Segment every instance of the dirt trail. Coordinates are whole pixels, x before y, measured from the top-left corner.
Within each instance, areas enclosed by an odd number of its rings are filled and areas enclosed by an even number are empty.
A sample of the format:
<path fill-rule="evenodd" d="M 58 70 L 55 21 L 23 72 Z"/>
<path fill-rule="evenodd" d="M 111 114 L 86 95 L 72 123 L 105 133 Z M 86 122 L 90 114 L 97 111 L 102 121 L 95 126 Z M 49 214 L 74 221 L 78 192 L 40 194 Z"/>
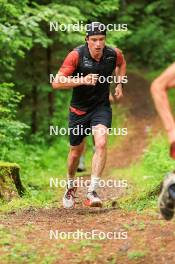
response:
<path fill-rule="evenodd" d="M 28 244 L 32 244 L 41 255 L 46 256 L 49 250 L 56 259 L 55 263 L 90 263 L 107 263 L 116 264 L 139 263 L 148 264 L 152 263 L 169 264 L 175 263 L 175 256 L 174 249 L 175 245 L 174 238 L 175 223 L 173 221 L 169 222 L 165 222 L 160 216 L 158 212 L 150 212 L 143 214 L 138 214 L 135 212 L 126 213 L 112 206 L 100 209 L 99 208 L 89 209 L 82 207 L 81 201 L 84 189 L 79 189 L 80 202 L 75 210 L 64 210 L 61 206 L 60 208 L 44 209 L 37 210 L 31 209 L 16 213 L 6 215 L 1 217 L 0 223 L 12 230 L 17 229 L 24 232 L 24 237 L 19 239 Z M 128 135 L 120 146 L 109 151 L 106 169 L 104 173 L 105 177 L 110 177 L 110 170 L 114 168 L 123 168 L 138 160 L 141 156 L 147 145 L 147 136 L 154 123 L 153 131 L 156 131 L 160 126 L 159 122 L 156 117 L 149 92 L 149 83 L 142 78 L 133 74 L 128 74 L 129 84 L 125 91 L 126 97 L 122 100 L 121 105 L 129 107 L 128 117 L 126 125 L 129 129 Z M 88 232 L 95 230 L 103 231 L 106 235 L 109 232 L 116 232 L 118 239 L 110 239 L 94 241 L 87 240 L 77 241 L 76 239 L 72 240 L 49 239 L 49 234 L 50 230 L 57 231 L 74 232 L 79 229 Z M 121 194 L 120 191 L 116 193 L 116 189 L 107 188 L 101 191 L 104 198 L 109 201 Z M 127 232 L 127 239 L 123 239 L 124 232 Z M 32 225 L 32 228 L 27 228 Z"/>
<path fill-rule="evenodd" d="M 128 74 L 128 84 L 124 90 L 124 96 L 121 102 L 122 105 L 128 107 L 128 114 L 127 123 L 125 127 L 128 127 L 128 135 L 119 150 L 113 149 L 109 156 L 109 159 L 107 164 L 107 168 L 114 167 L 125 167 L 138 160 L 138 159 L 144 151 L 146 145 L 147 135 L 150 129 L 157 130 L 159 126 L 159 122 L 156 115 L 153 105 L 149 90 L 149 83 L 141 77 L 137 75 L 133 74 Z"/>

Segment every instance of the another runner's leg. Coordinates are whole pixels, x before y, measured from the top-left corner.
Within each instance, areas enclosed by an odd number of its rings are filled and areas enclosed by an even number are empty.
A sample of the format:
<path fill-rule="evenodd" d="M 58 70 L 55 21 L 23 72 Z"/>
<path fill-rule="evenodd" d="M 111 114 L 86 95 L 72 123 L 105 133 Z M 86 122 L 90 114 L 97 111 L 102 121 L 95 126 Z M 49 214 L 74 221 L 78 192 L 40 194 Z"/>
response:
<path fill-rule="evenodd" d="M 82 172 L 86 170 L 85 164 L 85 160 L 86 146 L 86 142 L 84 142 L 84 148 L 80 157 L 78 166 L 77 171 L 78 172 Z"/>

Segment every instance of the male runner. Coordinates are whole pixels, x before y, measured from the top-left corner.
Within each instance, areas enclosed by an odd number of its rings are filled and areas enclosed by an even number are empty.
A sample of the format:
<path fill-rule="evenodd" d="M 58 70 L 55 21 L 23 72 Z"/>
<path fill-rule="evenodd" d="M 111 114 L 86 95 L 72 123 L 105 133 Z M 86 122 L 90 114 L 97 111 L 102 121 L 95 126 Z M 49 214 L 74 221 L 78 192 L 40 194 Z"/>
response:
<path fill-rule="evenodd" d="M 114 70 L 121 83 L 117 83 L 115 90 L 115 97 L 118 99 L 123 96 L 122 89 L 121 77 L 126 75 L 126 63 L 123 55 L 119 49 L 115 49 L 105 46 L 106 34 L 105 25 L 98 22 L 93 22 L 87 26 L 86 40 L 86 44 L 76 48 L 68 54 L 57 74 L 57 78 L 52 84 L 54 89 L 73 89 L 72 99 L 70 104 L 69 121 L 69 127 L 72 128 L 70 132 L 70 151 L 68 157 L 68 182 L 66 191 L 63 198 L 63 206 L 66 208 L 72 208 L 75 204 L 75 196 L 76 188 L 74 185 L 74 177 L 76 172 L 80 157 L 84 148 L 84 140 L 87 133 L 87 129 L 93 128 L 93 133 L 95 144 L 95 152 L 93 156 L 92 163 L 91 181 L 88 190 L 85 205 L 92 206 L 102 206 L 102 202 L 96 191 L 106 160 L 107 136 L 107 128 L 111 127 L 112 112 L 109 101 L 109 89 L 110 83 L 106 81 L 102 83 L 98 81 L 99 77 L 102 76 L 107 77 L 112 75 Z M 79 127 L 83 127 L 83 132 L 78 135 L 73 132 L 73 129 Z M 76 75 L 83 76 L 74 78 L 69 76 L 78 76 Z"/>
<path fill-rule="evenodd" d="M 167 94 L 168 89 L 175 87 L 175 63 L 174 63 L 166 69 L 158 78 L 154 80 L 151 86 L 151 91 L 155 104 L 157 110 L 162 120 L 167 133 L 170 145 L 170 155 L 174 160 L 175 158 L 175 121 L 172 114 Z M 173 173 L 169 173 L 165 178 L 165 179 L 162 185 L 162 189 L 159 198 L 159 203 L 160 211 L 163 217 L 167 220 L 173 219 L 172 218 L 174 214 L 175 204 L 175 174 Z"/>

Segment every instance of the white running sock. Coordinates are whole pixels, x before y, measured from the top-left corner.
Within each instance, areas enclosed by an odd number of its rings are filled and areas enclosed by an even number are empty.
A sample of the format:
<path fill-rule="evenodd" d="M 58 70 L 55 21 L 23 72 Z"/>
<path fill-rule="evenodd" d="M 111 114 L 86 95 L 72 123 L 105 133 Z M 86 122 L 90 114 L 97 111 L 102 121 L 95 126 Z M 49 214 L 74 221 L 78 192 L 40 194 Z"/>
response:
<path fill-rule="evenodd" d="M 67 188 L 70 189 L 74 187 L 75 183 L 74 182 L 75 180 L 69 177 L 68 173 L 67 175 L 67 180 L 68 178 L 67 183 Z"/>
<path fill-rule="evenodd" d="M 97 191 L 95 190 L 99 187 L 99 183 L 100 177 L 99 177 L 92 175 L 91 178 L 91 182 L 88 188 L 88 192 L 90 192 Z"/>
<path fill-rule="evenodd" d="M 85 168 L 85 159 L 84 155 L 81 155 L 80 158 L 78 168 L 83 169 Z"/>

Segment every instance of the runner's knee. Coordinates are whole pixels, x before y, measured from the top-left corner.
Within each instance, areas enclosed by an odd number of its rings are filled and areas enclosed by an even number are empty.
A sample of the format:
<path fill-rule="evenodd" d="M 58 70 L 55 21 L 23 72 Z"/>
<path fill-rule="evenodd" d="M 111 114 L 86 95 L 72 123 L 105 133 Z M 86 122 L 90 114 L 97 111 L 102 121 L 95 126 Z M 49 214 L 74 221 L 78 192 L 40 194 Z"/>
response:
<path fill-rule="evenodd" d="M 84 148 L 85 147 L 81 144 L 80 146 L 72 147 L 71 146 L 70 153 L 73 159 L 74 158 L 75 159 L 80 157 L 83 152 Z"/>
<path fill-rule="evenodd" d="M 97 150 L 104 150 L 106 147 L 106 142 L 107 144 L 106 139 L 105 137 L 98 139 L 95 144 L 96 151 Z"/>

